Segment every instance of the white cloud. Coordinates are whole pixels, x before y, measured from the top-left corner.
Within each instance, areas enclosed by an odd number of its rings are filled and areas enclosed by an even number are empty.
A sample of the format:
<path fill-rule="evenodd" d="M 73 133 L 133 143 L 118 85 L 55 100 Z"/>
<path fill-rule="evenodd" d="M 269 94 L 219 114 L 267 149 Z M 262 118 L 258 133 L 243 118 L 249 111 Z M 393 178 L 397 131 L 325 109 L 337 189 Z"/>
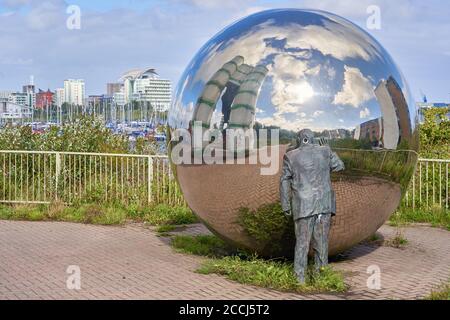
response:
<path fill-rule="evenodd" d="M 324 115 L 324 111 L 320 110 L 317 111 L 316 110 L 313 114 L 314 119 L 315 118 L 320 117 L 323 113 Z"/>
<path fill-rule="evenodd" d="M 367 18 L 368 16 L 366 11 L 368 6 L 372 5 L 376 5 L 380 7 L 382 11 L 382 17 L 385 16 L 401 18 L 410 18 L 416 16 L 420 11 L 419 6 L 412 5 L 410 0 L 398 0 L 394 1 L 390 0 L 360 0 L 356 1 L 352 0 L 323 0 L 319 1 L 315 0 L 303 0 L 302 4 L 304 7 L 324 10 L 348 17 L 359 18 Z"/>
<path fill-rule="evenodd" d="M 174 5 L 184 4 L 207 10 L 214 9 L 221 9 L 229 7 L 234 8 L 241 8 L 246 6 L 251 5 L 257 1 L 253 0 L 229 0 L 225 1 L 221 0 L 170 0 L 176 4 Z M 27 1 L 23 0 L 21 1 Z"/>
<path fill-rule="evenodd" d="M 19 58 L 21 57 L 13 58 L 1 58 L 0 56 L 0 64 L 5 65 L 15 65 L 17 66 L 30 65 L 33 63 L 33 59 L 31 58 Z"/>
<path fill-rule="evenodd" d="M 326 68 L 327 72 L 328 78 L 331 80 L 335 79 L 336 73 L 337 73 L 335 68 L 334 68 L 330 66 Z"/>
<path fill-rule="evenodd" d="M 360 118 L 363 119 L 368 118 L 371 114 L 369 109 L 367 108 L 363 109 L 365 110 L 360 111 Z"/>
<path fill-rule="evenodd" d="M 289 130 L 297 131 L 303 128 L 307 127 L 311 127 L 312 130 L 313 129 L 310 124 L 314 123 L 314 119 L 310 118 L 305 118 L 299 117 L 292 119 L 288 121 L 285 117 L 278 115 L 274 115 L 276 116 L 263 118 L 258 119 L 258 122 L 262 123 L 263 125 L 270 126 L 276 126 Z"/>
<path fill-rule="evenodd" d="M 34 1 L 30 0 L 4 0 L 0 3 L 6 7 L 10 7 L 15 8 L 20 7 L 22 6 L 31 4 Z"/>
<path fill-rule="evenodd" d="M 361 58 L 367 61 L 378 55 L 372 47 L 367 45 L 367 41 L 376 47 L 376 43 L 372 39 L 359 32 L 353 31 L 340 23 L 347 23 L 340 20 L 337 23 L 325 21 L 324 26 L 310 25 L 300 28 L 293 28 L 288 37 L 287 46 L 291 48 L 316 49 L 324 55 L 329 55 L 343 61 L 348 58 Z"/>
<path fill-rule="evenodd" d="M 62 3 L 54 2 L 42 2 L 42 4 L 38 5 L 31 10 L 27 16 L 27 22 L 29 27 L 33 30 L 45 30 L 53 27 L 56 25 L 65 23 L 65 18 L 67 18 L 60 14 L 65 7 L 60 4 Z"/>
<path fill-rule="evenodd" d="M 344 60 L 348 58 L 361 58 L 368 61 L 378 55 L 376 42 L 371 38 L 360 32 L 352 31 L 339 23 L 349 24 L 343 20 L 338 23 L 325 21 L 323 26 L 310 25 L 308 26 L 301 26 L 297 24 L 291 24 L 287 26 L 280 27 L 275 25 L 273 20 L 268 20 L 263 23 L 254 26 L 249 30 L 238 38 L 233 38 L 216 44 L 207 50 L 209 53 L 197 74 L 195 82 L 200 80 L 207 81 L 225 62 L 229 61 L 238 55 L 243 56 L 246 63 L 253 65 L 264 59 L 269 55 L 290 49 L 318 50 L 324 55 L 328 55 L 340 60 Z M 274 38 L 280 40 L 286 39 L 286 46 L 282 50 L 272 47 L 266 45 L 265 40 L 269 38 Z M 318 73 L 320 70 L 320 66 L 316 66 L 316 68 L 312 69 L 310 74 Z M 291 59 L 287 62 L 292 62 L 304 69 L 300 64 L 303 62 L 296 62 Z M 307 57 L 308 53 L 296 53 Z M 332 69 L 328 75 L 334 76 Z"/>
<path fill-rule="evenodd" d="M 371 82 L 366 78 L 364 76 L 358 68 L 348 67 L 350 66 L 345 66 L 344 79 L 344 83 L 341 91 L 336 94 L 334 98 L 333 104 L 338 105 L 349 105 L 359 109 L 362 103 L 368 101 L 374 97 L 374 92 Z"/>

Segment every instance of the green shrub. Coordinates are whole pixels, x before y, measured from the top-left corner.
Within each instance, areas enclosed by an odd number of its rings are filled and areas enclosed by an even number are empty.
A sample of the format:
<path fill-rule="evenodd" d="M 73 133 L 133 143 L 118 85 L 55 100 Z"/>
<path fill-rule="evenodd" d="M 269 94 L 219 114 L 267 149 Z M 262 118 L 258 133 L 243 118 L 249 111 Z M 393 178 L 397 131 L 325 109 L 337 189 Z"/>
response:
<path fill-rule="evenodd" d="M 133 203 L 134 204 L 131 204 L 126 207 L 127 211 L 127 217 L 134 220 L 143 220 L 146 214 L 146 210 L 148 210 L 148 207 L 145 207 L 141 205 Z"/>
<path fill-rule="evenodd" d="M 433 158 L 450 159 L 450 121 L 447 115 L 450 110 L 450 108 L 430 108 L 422 111 L 424 114 L 424 122 L 420 127 L 420 141 L 421 149 L 420 153 L 422 157 L 429 158 Z"/>
<path fill-rule="evenodd" d="M 162 204 L 145 209 L 144 221 L 151 225 L 176 225 L 189 224 L 197 222 L 197 219 L 190 209 L 185 207 L 180 206 L 174 207 Z"/>
<path fill-rule="evenodd" d="M 58 127 L 54 126 L 47 130 L 42 134 L 37 135 L 33 133 L 30 126 L 7 126 L 0 131 L 0 150 L 40 150 L 82 152 L 117 153 L 129 153 L 128 146 L 128 142 L 125 136 L 115 134 L 110 130 L 105 127 L 101 119 L 91 116 L 80 116 L 72 122 L 64 125 L 61 132 Z"/>
<path fill-rule="evenodd" d="M 318 275 L 309 270 L 305 284 L 301 285 L 299 284 L 293 271 L 293 265 L 290 263 L 268 260 L 259 259 L 255 257 L 246 260 L 236 256 L 219 259 L 212 259 L 205 261 L 197 271 L 202 274 L 209 274 L 214 273 L 226 276 L 229 279 L 244 284 L 248 284 L 283 291 L 289 291 L 303 293 L 334 292 L 337 293 L 345 292 L 347 288 L 341 273 L 335 271 L 330 267 L 323 268 Z"/>
<path fill-rule="evenodd" d="M 5 220 L 9 220 L 13 218 L 14 212 L 11 206 L 0 205 L 0 219 Z"/>
<path fill-rule="evenodd" d="M 83 222 L 86 223 L 93 223 L 99 219 L 104 215 L 104 208 L 97 204 L 89 204 L 81 207 L 80 209 L 84 218 L 83 217 Z"/>
<path fill-rule="evenodd" d="M 280 203 L 269 204 L 264 205 L 255 210 L 251 210 L 247 208 L 242 208 L 239 210 L 237 223 L 243 228 L 245 232 L 259 244 L 260 250 L 264 252 L 268 255 L 278 252 L 283 248 L 289 249 L 293 248 L 295 241 L 294 226 L 292 217 L 286 217 L 283 212 Z"/>

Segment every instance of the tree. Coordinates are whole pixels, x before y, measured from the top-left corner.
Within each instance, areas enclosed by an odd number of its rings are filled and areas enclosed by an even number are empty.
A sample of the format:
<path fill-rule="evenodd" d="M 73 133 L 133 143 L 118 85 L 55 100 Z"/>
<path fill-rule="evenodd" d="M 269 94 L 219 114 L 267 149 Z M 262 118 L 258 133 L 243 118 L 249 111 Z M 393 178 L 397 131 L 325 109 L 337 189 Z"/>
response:
<path fill-rule="evenodd" d="M 420 128 L 420 132 L 421 156 L 426 157 L 432 157 L 436 158 L 450 159 L 450 120 L 448 116 L 450 108 L 431 108 L 429 109 L 423 110 L 424 122 Z"/>

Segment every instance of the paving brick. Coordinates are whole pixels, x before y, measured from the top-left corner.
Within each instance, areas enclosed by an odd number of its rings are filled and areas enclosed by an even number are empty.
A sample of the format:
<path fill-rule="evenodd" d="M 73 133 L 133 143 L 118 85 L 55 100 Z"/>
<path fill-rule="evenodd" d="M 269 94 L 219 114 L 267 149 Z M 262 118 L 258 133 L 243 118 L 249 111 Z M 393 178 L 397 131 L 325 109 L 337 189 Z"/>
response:
<path fill-rule="evenodd" d="M 361 244 L 346 252 L 332 264 L 335 268 L 346 272 L 347 281 L 351 286 L 351 290 L 343 295 L 322 294 L 318 295 L 303 295 L 281 292 L 235 283 L 217 275 L 202 275 L 194 272 L 205 258 L 176 253 L 170 247 L 166 239 L 158 237 L 155 232 L 138 224 L 130 224 L 123 227 L 109 227 L 56 222 L 24 222 L 0 221 L 0 299 L 213 299 L 284 299 L 289 300 L 312 299 L 416 299 L 428 295 L 431 289 L 446 281 L 450 276 L 450 232 L 425 226 L 404 228 L 403 233 L 409 241 L 405 249 Z M 370 290 L 366 287 L 367 267 L 375 263 L 381 268 L 382 290 Z M 81 269 L 81 290 L 70 290 L 66 288 L 66 270 L 69 265 L 78 265 Z M 209 234 L 204 226 L 197 224 L 182 232 L 189 234 Z M 386 240 L 396 235 L 396 228 L 384 226 L 379 231 Z"/>

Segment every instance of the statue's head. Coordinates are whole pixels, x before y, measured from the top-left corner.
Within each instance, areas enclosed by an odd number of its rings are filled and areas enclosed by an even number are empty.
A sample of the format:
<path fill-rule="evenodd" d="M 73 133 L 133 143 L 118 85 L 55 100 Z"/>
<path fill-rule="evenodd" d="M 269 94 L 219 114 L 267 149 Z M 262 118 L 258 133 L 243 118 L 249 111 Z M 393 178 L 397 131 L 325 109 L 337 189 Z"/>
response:
<path fill-rule="evenodd" d="M 309 129 L 304 129 L 300 131 L 299 132 L 297 136 L 298 142 L 298 144 L 299 146 L 310 145 L 314 144 L 314 133 Z"/>

